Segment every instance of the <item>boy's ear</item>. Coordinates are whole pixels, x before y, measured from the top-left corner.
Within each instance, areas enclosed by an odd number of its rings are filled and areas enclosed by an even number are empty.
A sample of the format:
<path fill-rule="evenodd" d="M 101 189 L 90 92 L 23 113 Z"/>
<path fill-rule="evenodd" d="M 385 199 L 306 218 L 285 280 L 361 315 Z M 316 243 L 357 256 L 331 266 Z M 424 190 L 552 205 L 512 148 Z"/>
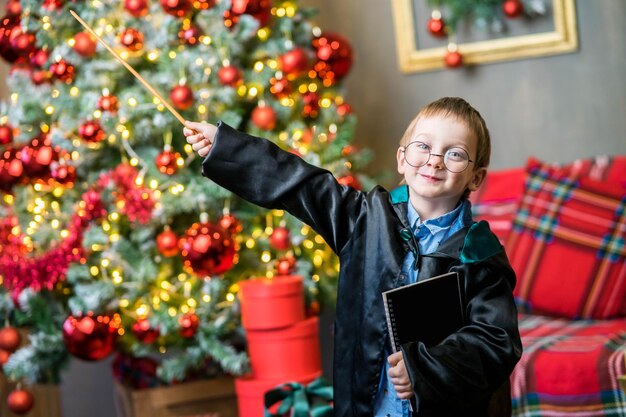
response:
<path fill-rule="evenodd" d="M 404 151 L 404 147 L 400 146 L 397 151 L 397 170 L 399 174 L 404 174 L 405 166 Z"/>
<path fill-rule="evenodd" d="M 486 177 L 487 173 L 487 169 L 486 167 L 483 167 L 476 169 L 473 174 L 473 176 L 467 188 L 471 191 L 476 191 L 484 181 Z"/>

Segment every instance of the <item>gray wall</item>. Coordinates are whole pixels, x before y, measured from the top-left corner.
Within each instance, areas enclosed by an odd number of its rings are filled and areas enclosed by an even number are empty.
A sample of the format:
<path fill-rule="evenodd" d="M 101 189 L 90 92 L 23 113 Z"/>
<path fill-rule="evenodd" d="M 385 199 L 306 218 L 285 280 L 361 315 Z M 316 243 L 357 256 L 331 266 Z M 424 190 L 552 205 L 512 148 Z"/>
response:
<path fill-rule="evenodd" d="M 519 166 L 531 155 L 547 161 L 567 162 L 577 158 L 603 154 L 626 154 L 626 84 L 623 79 L 626 72 L 626 4 L 623 0 L 578 0 L 577 6 L 580 51 L 571 54 L 483 65 L 472 69 L 444 70 L 405 75 L 398 71 L 390 1 L 336 0 L 305 0 L 304 4 L 320 8 L 317 20 L 322 29 L 341 33 L 350 40 L 356 54 L 352 72 L 346 79 L 347 97 L 360 119 L 357 132 L 357 143 L 375 150 L 375 160 L 371 172 L 387 169 L 395 170 L 395 154 L 397 141 L 408 123 L 420 107 L 441 96 L 450 95 L 465 97 L 481 112 L 489 125 L 493 141 L 492 168 Z M 92 364 L 75 361 L 66 373 L 61 392 L 65 417 L 77 417 L 86 415 L 108 417 L 115 415 L 111 397 L 111 378 L 107 362 Z M 330 369 L 331 321 L 326 314 L 321 328 L 325 354 L 325 371 Z M 6 85 L 0 84 L 0 97 L 6 97 Z M 3 81 L 6 67 L 2 66 L 0 76 Z"/>

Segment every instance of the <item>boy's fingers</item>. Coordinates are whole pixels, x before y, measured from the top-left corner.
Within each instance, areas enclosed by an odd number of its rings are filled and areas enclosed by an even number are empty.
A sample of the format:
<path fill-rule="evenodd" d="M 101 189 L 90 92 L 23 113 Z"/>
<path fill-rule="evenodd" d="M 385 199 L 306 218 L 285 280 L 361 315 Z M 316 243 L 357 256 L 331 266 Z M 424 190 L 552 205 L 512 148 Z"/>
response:
<path fill-rule="evenodd" d="M 388 357 L 388 361 L 391 366 L 396 366 L 399 361 L 403 358 L 402 353 L 403 352 L 397 352 L 392 354 Z"/>
<path fill-rule="evenodd" d="M 209 144 L 207 140 L 205 139 L 206 140 L 201 140 L 197 142 L 192 145 L 192 149 L 196 151 L 201 150 L 201 149 L 209 146 Z"/>

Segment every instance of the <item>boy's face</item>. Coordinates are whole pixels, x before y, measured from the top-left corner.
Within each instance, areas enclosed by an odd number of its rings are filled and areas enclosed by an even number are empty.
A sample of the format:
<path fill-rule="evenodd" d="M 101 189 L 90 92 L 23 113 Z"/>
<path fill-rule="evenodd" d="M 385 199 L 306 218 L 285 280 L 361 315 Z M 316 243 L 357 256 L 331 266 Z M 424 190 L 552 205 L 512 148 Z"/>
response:
<path fill-rule="evenodd" d="M 486 168 L 476 168 L 474 162 L 470 162 L 466 169 L 461 172 L 452 172 L 445 168 L 443 155 L 452 148 L 464 150 L 471 161 L 475 161 L 477 154 L 477 138 L 473 135 L 464 122 L 450 116 L 435 115 L 428 117 L 423 117 L 417 123 L 410 140 L 398 149 L 397 156 L 398 172 L 403 175 L 408 186 L 411 203 L 418 211 L 427 210 L 431 213 L 420 213 L 420 215 L 441 215 L 453 209 L 467 188 L 473 192 L 480 186 L 486 174 Z M 417 167 L 413 166 L 407 162 L 405 150 L 405 146 L 417 141 L 422 142 L 430 148 L 431 155 L 428 159 L 428 149 L 424 146 L 420 146 L 422 152 L 426 152 L 425 156 L 428 160 L 424 165 Z M 453 149 L 449 155 L 454 156 L 459 154 Z M 448 165 L 454 169 L 452 159 Z"/>

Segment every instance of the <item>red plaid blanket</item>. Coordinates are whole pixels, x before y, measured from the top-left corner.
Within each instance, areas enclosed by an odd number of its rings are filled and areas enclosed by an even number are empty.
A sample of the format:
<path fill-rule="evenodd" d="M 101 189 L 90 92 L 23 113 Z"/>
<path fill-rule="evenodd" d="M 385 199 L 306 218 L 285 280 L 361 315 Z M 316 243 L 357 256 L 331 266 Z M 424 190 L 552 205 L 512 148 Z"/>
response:
<path fill-rule="evenodd" d="M 520 328 L 524 349 L 524 355 L 511 376 L 513 416 L 522 417 L 559 417 L 563 416 L 572 417 L 626 416 L 626 395 L 620 389 L 617 377 L 626 373 L 625 364 L 626 340 L 626 318 L 607 320 L 571 320 L 532 315 L 520 315 Z"/>

